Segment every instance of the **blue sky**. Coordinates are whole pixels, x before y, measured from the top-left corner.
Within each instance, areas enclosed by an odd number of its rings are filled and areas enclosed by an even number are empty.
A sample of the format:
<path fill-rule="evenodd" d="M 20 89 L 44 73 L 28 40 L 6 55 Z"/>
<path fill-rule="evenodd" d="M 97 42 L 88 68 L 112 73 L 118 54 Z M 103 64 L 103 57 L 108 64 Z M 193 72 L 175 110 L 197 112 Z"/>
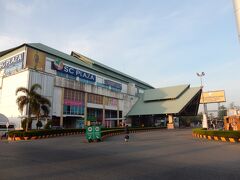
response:
<path fill-rule="evenodd" d="M 240 105 L 239 63 L 240 55 L 240 45 L 237 37 L 237 33 L 232 1 L 228 0 L 213 0 L 209 1 L 189 0 L 96 0 L 36 0 L 36 1 L 24 0 L 12 1 L 0 0 L 0 5 L 1 9 L 0 14 L 0 51 L 19 45 L 26 42 L 39 42 L 67 53 L 69 53 L 73 50 L 146 82 L 156 87 L 161 87 L 189 83 L 193 86 L 199 86 L 200 81 L 195 73 L 204 71 L 206 75 L 204 79 L 205 90 L 214 90 L 225 89 L 228 103 L 233 102 Z"/>

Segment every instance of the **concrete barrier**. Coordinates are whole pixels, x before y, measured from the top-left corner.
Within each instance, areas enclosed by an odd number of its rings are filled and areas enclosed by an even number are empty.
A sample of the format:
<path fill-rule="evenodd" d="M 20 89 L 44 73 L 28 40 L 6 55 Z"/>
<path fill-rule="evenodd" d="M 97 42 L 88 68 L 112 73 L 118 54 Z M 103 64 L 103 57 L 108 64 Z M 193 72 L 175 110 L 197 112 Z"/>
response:
<path fill-rule="evenodd" d="M 230 138 L 220 137 L 216 136 L 212 136 L 202 135 L 194 133 L 193 132 L 193 137 L 200 138 L 202 138 L 210 140 L 220 141 L 225 142 L 229 142 L 233 143 L 240 142 L 240 139 Z"/>

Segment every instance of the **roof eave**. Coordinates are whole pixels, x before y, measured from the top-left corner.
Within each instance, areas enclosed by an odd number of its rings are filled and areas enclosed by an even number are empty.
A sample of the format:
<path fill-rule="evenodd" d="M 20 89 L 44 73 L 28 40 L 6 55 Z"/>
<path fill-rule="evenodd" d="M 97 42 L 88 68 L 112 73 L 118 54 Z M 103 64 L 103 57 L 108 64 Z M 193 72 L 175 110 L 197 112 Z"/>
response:
<path fill-rule="evenodd" d="M 8 53 L 20 48 L 27 45 L 25 42 L 24 44 L 22 44 L 13 48 L 8 49 L 0 52 L 0 57 L 4 56 L 4 55 L 8 54 Z"/>

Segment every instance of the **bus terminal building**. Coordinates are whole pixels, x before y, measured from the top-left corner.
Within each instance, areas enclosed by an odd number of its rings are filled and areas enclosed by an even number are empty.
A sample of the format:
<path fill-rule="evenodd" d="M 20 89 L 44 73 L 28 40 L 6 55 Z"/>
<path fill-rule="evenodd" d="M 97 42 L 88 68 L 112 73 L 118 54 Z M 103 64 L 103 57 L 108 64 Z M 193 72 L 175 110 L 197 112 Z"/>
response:
<path fill-rule="evenodd" d="M 15 93 L 18 87 L 24 87 L 29 88 L 34 84 L 40 84 L 42 88 L 39 93 L 50 100 L 51 104 L 49 117 L 55 126 L 62 126 L 65 128 L 81 128 L 88 119 L 94 117 L 96 121 L 106 127 L 114 127 L 121 126 L 126 123 L 130 125 L 137 126 L 141 124 L 148 126 L 154 125 L 155 121 L 162 117 L 167 117 L 170 125 L 174 116 L 185 115 L 197 115 L 201 92 L 201 88 L 191 88 L 190 85 L 183 85 L 165 88 L 156 89 L 147 83 L 130 76 L 84 56 L 74 51 L 69 55 L 47 46 L 39 43 L 28 43 L 0 52 L 0 113 L 7 117 L 12 124 L 13 122 L 16 128 L 20 128 L 22 119 L 27 116 L 27 106 L 21 114 L 19 111 L 16 102 L 17 97 Z"/>

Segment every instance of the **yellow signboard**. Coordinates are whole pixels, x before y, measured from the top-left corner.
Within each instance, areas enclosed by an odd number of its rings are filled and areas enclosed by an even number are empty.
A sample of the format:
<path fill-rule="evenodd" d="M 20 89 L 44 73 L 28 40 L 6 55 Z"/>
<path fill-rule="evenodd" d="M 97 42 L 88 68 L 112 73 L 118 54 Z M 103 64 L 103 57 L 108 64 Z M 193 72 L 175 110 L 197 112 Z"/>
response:
<path fill-rule="evenodd" d="M 224 90 L 220 90 L 218 91 L 214 91 L 202 92 L 200 103 L 203 104 L 211 103 L 215 103 L 226 102 L 225 93 L 225 91 Z"/>
<path fill-rule="evenodd" d="M 44 71 L 45 69 L 45 64 L 46 54 L 40 51 L 30 48 L 28 48 L 27 53 L 27 60 L 26 67 L 39 70 Z"/>

